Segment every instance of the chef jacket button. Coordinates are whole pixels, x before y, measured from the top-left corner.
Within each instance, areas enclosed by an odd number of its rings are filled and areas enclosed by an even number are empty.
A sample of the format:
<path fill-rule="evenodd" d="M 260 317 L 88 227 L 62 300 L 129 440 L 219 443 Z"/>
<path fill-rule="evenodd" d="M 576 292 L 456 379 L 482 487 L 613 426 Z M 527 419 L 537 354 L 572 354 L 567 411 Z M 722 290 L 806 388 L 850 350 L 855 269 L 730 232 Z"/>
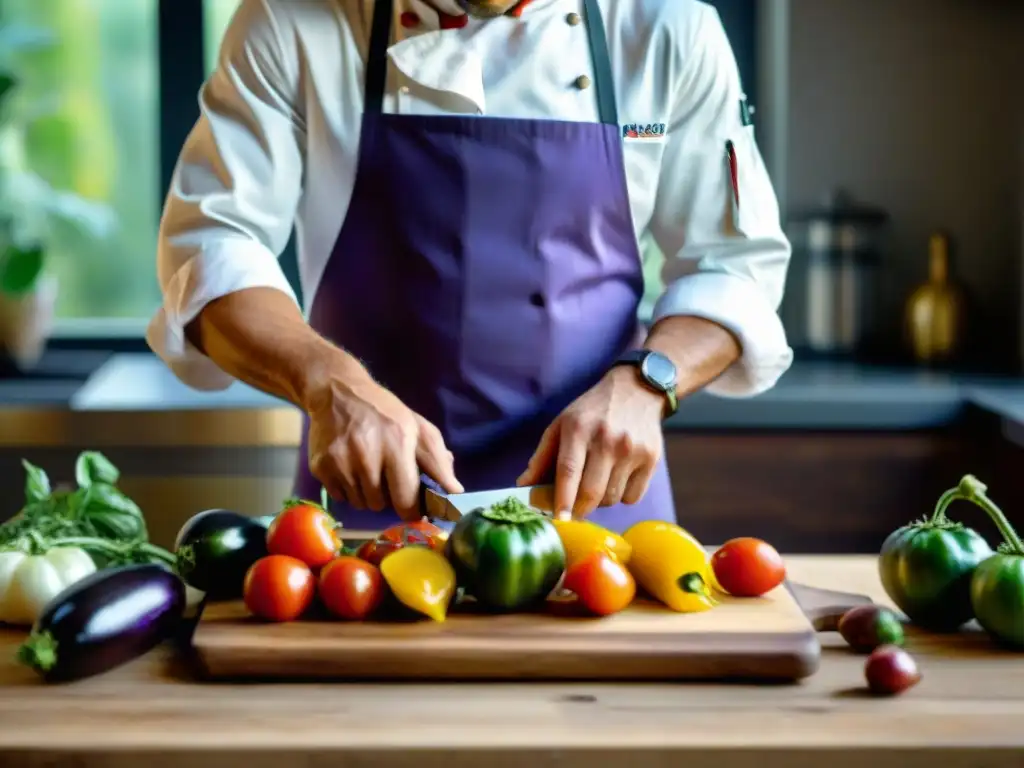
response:
<path fill-rule="evenodd" d="M 400 21 L 401 25 L 405 28 L 412 28 L 417 27 L 420 23 L 420 17 L 414 12 L 405 12 L 401 14 Z"/>
<path fill-rule="evenodd" d="M 566 22 L 571 26 L 576 26 L 580 24 L 582 20 L 581 16 L 577 13 L 574 12 L 567 15 Z"/>
<path fill-rule="evenodd" d="M 591 79 L 586 75 L 580 75 L 574 82 L 575 86 L 580 90 L 584 90 L 590 87 L 591 83 Z"/>
<path fill-rule="evenodd" d="M 539 292 L 530 295 L 530 302 L 533 306 L 538 307 L 544 307 L 546 303 L 544 296 Z"/>

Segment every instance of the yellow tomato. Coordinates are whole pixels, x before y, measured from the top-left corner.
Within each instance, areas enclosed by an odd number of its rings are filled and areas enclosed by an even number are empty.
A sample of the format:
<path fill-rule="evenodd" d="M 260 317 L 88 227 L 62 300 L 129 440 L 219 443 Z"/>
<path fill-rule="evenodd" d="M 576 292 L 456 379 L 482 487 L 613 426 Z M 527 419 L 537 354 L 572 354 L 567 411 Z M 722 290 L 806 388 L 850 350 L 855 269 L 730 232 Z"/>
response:
<path fill-rule="evenodd" d="M 567 566 L 579 562 L 595 552 L 603 551 L 613 555 L 621 564 L 626 565 L 630 560 L 632 548 L 621 536 L 592 522 L 577 520 L 566 521 L 555 519 L 553 523 L 561 540 L 566 553 Z"/>
<path fill-rule="evenodd" d="M 456 575 L 452 566 L 441 553 L 423 546 L 409 546 L 395 551 L 385 556 L 380 565 L 381 573 L 395 597 L 405 606 L 434 620 L 440 622 L 446 619 L 448 608 L 456 589 Z"/>
<path fill-rule="evenodd" d="M 702 612 L 714 607 L 715 602 L 711 595 L 712 578 L 709 558 L 704 548 L 698 540 L 678 525 L 661 521 L 644 521 L 634 525 L 623 534 L 623 538 L 631 547 L 632 553 L 628 567 L 636 580 L 646 592 L 673 610 L 680 612 Z"/>

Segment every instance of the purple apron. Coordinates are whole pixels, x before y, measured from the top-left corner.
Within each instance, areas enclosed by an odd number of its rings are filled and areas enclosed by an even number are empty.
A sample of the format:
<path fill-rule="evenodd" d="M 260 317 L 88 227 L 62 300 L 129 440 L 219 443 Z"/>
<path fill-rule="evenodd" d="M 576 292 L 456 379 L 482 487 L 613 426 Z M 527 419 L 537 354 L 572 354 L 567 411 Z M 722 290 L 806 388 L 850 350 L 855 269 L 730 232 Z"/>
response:
<path fill-rule="evenodd" d="M 605 32 L 597 0 L 584 0 L 601 123 L 456 116 L 385 114 L 382 110 L 394 0 L 377 0 L 367 66 L 366 93 L 357 177 L 348 213 L 310 308 L 309 322 L 320 334 L 362 360 L 378 382 L 439 428 L 455 458 L 456 475 L 468 491 L 514 486 L 547 426 L 572 401 L 600 380 L 622 351 L 641 345 L 645 333 L 636 316 L 644 288 L 641 261 L 633 226 Z M 619 532 L 640 519 L 676 520 L 665 461 L 661 461 L 646 496 L 637 504 L 598 509 L 590 519 Z M 349 530 L 377 530 L 400 521 L 394 511 L 359 511 L 336 501 L 331 510 Z M 305 426 L 295 491 L 302 498 L 319 499 L 320 484 L 308 471 L 308 422 Z"/>

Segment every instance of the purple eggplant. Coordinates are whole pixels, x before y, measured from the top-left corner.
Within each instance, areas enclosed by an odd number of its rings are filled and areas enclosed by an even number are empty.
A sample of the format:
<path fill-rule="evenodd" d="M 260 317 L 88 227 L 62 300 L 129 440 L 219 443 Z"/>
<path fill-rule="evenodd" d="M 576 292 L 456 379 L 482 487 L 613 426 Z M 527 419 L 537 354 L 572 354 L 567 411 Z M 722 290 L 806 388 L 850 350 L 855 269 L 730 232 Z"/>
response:
<path fill-rule="evenodd" d="M 36 670 L 47 682 L 69 681 L 103 673 L 142 655 L 171 637 L 181 622 L 186 602 L 185 584 L 165 566 L 157 564 L 143 564 L 114 568 L 97 572 L 70 586 L 52 599 L 36 622 L 29 637 L 18 650 L 18 660 Z"/>

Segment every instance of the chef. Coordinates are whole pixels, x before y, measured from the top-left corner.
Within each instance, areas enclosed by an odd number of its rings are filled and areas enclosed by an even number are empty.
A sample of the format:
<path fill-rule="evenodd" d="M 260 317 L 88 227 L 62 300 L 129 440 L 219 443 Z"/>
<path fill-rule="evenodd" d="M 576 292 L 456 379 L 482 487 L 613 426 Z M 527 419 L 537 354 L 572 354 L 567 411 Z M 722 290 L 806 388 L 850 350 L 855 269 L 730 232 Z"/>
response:
<path fill-rule="evenodd" d="M 416 516 L 422 476 L 453 492 L 554 481 L 558 514 L 584 516 L 618 531 L 641 519 L 676 520 L 663 452 L 663 423 L 684 397 L 701 389 L 723 397 L 749 397 L 771 388 L 792 362 L 778 314 L 790 253 L 727 35 L 713 6 L 693 0 L 466 0 L 468 15 L 457 0 L 243 0 L 222 44 L 217 68 L 201 92 L 201 115 L 181 153 L 160 227 L 158 269 L 164 300 L 147 333 L 149 344 L 186 384 L 212 391 L 238 380 L 294 403 L 306 416 L 295 493 L 314 500 L 324 486 L 338 518 L 350 529 L 373 529 Z M 645 282 L 638 239 L 648 233 L 666 255 L 665 286 L 648 329 L 637 320 Z M 295 227 L 304 312 L 278 263 Z"/>

